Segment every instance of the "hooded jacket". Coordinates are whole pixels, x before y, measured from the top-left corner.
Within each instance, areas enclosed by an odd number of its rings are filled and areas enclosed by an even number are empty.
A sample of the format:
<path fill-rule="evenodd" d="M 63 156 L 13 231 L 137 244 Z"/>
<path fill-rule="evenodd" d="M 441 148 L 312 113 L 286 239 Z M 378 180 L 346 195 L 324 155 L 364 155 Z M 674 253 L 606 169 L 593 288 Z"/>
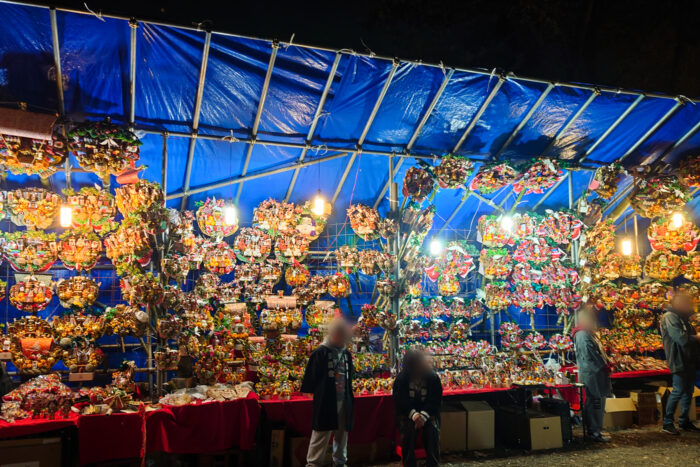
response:
<path fill-rule="evenodd" d="M 663 340 L 663 345 L 668 365 L 671 373 L 690 372 L 695 372 L 697 368 L 697 360 L 699 355 L 698 344 L 694 337 L 696 334 L 696 330 L 690 323 L 688 319 L 683 317 L 674 311 L 668 311 L 662 317 L 660 323 L 660 328 Z"/>

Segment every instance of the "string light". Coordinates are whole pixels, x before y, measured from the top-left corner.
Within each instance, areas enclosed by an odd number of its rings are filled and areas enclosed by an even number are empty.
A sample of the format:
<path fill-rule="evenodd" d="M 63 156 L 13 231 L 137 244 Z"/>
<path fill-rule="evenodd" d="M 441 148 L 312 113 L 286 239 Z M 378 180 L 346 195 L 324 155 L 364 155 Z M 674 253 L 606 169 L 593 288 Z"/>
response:
<path fill-rule="evenodd" d="M 238 220 L 237 215 L 237 208 L 233 205 L 227 205 L 223 207 L 224 220 L 225 224 L 229 225 L 229 226 L 237 224 Z"/>
<path fill-rule="evenodd" d="M 72 225 L 72 207 L 63 205 L 60 209 L 60 217 L 59 221 L 61 227 L 67 228 Z"/>
<path fill-rule="evenodd" d="M 319 190 L 318 194 L 317 195 L 314 200 L 314 203 L 312 211 L 315 215 L 319 216 L 323 216 L 325 212 L 326 207 L 326 203 Z"/>
<path fill-rule="evenodd" d="M 625 238 L 622 242 L 622 254 L 626 256 L 630 256 L 632 253 L 632 244 L 631 240 Z"/>
<path fill-rule="evenodd" d="M 675 212 L 672 217 L 672 223 L 673 227 L 677 229 L 682 227 L 684 223 L 684 218 L 683 214 L 679 212 Z"/>
<path fill-rule="evenodd" d="M 501 228 L 506 231 L 511 231 L 513 226 L 513 220 L 511 216 L 509 215 L 505 215 L 501 220 Z"/>
<path fill-rule="evenodd" d="M 430 254 L 434 256 L 438 255 L 442 252 L 443 248 L 442 242 L 438 239 L 432 239 L 430 243 Z"/>

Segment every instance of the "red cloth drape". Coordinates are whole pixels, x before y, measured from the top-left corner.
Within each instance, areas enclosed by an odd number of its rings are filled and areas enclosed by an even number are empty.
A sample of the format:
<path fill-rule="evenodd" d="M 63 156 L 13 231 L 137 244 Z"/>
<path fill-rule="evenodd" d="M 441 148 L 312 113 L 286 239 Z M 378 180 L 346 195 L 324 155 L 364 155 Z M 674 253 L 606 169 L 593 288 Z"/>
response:
<path fill-rule="evenodd" d="M 77 420 L 80 460 L 81 464 L 93 463 L 122 458 L 135 458 L 140 456 L 143 432 L 141 415 L 137 413 L 117 413 L 106 416 L 102 415 L 95 415 L 81 416 Z"/>
<path fill-rule="evenodd" d="M 200 404 L 176 407 L 168 407 L 148 413 L 146 422 L 147 432 L 147 452 L 159 451 L 173 453 L 202 453 L 219 451 L 233 447 L 249 450 L 254 446 L 255 434 L 260 414 L 260 407 L 255 393 L 250 393 L 248 398 L 222 402 L 208 402 Z"/>

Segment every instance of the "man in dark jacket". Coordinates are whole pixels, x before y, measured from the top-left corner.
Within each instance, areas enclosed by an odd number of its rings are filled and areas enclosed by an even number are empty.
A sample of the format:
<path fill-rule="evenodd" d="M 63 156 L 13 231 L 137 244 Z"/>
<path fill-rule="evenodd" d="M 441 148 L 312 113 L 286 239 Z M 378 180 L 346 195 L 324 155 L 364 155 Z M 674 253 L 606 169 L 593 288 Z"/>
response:
<path fill-rule="evenodd" d="M 671 309 L 662 316 L 660 325 L 667 362 L 672 375 L 673 389 L 667 400 L 663 422 L 663 431 L 673 435 L 680 434 L 674 424 L 674 414 L 679 401 L 681 405 L 679 420 L 679 428 L 689 431 L 700 431 L 689 419 L 689 412 L 693 392 L 699 354 L 700 336 L 689 322 L 689 318 L 694 312 L 693 297 L 685 292 L 679 292 L 672 298 Z"/>
<path fill-rule="evenodd" d="M 604 417 L 605 401 L 611 391 L 611 387 L 609 367 L 609 361 L 600 342 L 595 333 L 597 329 L 597 316 L 592 307 L 586 305 L 577 313 L 577 327 L 572 331 L 578 368 L 578 379 L 585 387 L 584 416 L 588 431 L 586 435 L 588 439 L 597 442 L 606 442 L 610 440 L 601 434 Z"/>
<path fill-rule="evenodd" d="M 439 446 L 440 420 L 440 414 L 442 394 L 442 387 L 440 379 L 433 370 L 430 362 L 424 353 L 414 350 L 410 350 L 405 353 L 401 372 L 396 377 L 393 388 L 393 397 L 397 424 L 401 433 L 402 462 L 404 466 L 411 467 L 416 466 L 415 447 L 416 436 L 419 429 L 423 428 L 423 442 L 426 452 L 426 462 L 429 467 L 438 465 L 440 457 Z"/>
<path fill-rule="evenodd" d="M 350 327 L 340 317 L 330 324 L 328 334 L 322 345 L 312 352 L 307 364 L 300 392 L 313 394 L 312 434 L 307 455 L 307 467 L 319 467 L 323 465 L 330 437 L 334 434 L 333 449 L 333 461 L 335 466 L 343 466 L 347 461 L 347 438 L 353 422 L 353 401 L 352 382 L 354 371 L 351 354 L 345 347 L 351 336 Z"/>

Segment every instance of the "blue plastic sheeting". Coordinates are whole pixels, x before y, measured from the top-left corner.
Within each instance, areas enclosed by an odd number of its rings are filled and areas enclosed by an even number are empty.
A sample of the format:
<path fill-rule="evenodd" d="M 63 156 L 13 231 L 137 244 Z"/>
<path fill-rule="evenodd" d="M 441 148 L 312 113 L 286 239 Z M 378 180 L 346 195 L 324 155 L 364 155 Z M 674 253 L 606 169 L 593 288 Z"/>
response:
<path fill-rule="evenodd" d="M 446 68 L 366 56 L 346 51 L 339 52 L 212 33 L 204 78 L 198 133 L 222 140 L 197 139 L 194 149 L 189 187 L 196 189 L 242 176 L 249 143 L 223 139 L 252 137 L 256 114 L 261 111 L 256 139 L 284 144 L 305 143 L 336 57 L 341 55 L 305 157 L 306 161 L 347 150 L 348 155 L 320 165 L 301 168 L 289 201 L 301 202 L 312 198 L 318 190 L 331 199 L 349 162 L 353 161 L 334 207 L 332 222 L 343 222 L 349 202 L 374 203 L 388 179 L 388 157 L 370 152 L 396 153 L 394 163 L 398 162 L 450 71 Z M 575 162 L 598 140 L 637 97 L 604 89 L 573 122 L 572 118 L 592 94 L 592 90 L 558 83 L 517 133 L 513 133 L 543 93 L 547 83 L 508 76 L 478 119 L 474 120 L 501 77 L 497 72 L 455 70 L 411 149 L 415 154 L 440 156 L 452 152 L 467 128 L 473 127 L 457 152 L 479 160 L 491 160 L 513 135 L 501 159 L 522 161 L 545 154 Z M 127 20 L 57 11 L 57 25 L 67 118 L 77 121 L 110 117 L 117 122 L 127 122 L 131 109 L 130 80 L 131 28 Z M 136 29 L 135 128 L 190 134 L 194 125 L 196 101 L 207 37 L 206 32 L 141 22 Z M 54 112 L 58 109 L 49 9 L 0 3 L 0 17 L 9 18 L 16 27 L 0 30 L 0 102 L 22 102 Z M 629 151 L 676 103 L 675 97 L 648 96 L 597 147 L 587 160 L 592 163 L 613 161 Z M 700 151 L 700 135 L 692 134 L 674 150 L 672 146 L 700 121 L 697 103 L 687 103 L 625 159 L 628 165 L 650 162 L 670 151 L 668 161 Z M 293 171 L 244 182 L 239 210 L 244 223 L 257 203 L 266 197 L 283 198 L 291 183 Z M 167 139 L 167 191 L 170 196 L 183 193 L 190 139 L 172 134 Z M 302 154 L 302 148 L 255 144 L 247 173 L 253 173 L 295 163 Z M 141 163 L 148 166 L 143 176 L 162 182 L 163 136 L 144 133 Z M 439 228 L 461 202 L 462 190 L 440 190 L 432 201 L 437 207 L 435 226 Z M 466 229 L 474 214 L 493 210 L 472 196 L 462 206 L 447 228 Z M 238 187 L 234 185 L 187 196 L 187 209 L 211 195 L 232 199 Z M 564 182 L 546 201 L 542 207 L 568 206 L 568 186 Z M 583 192 L 591 172 L 574 172 L 574 200 Z M 486 197 L 509 208 L 515 197 L 509 188 Z M 99 182 L 94 175 L 73 173 L 73 187 Z M 393 179 L 401 185 L 405 171 L 416 163 L 407 157 Z M 8 177 L 6 186 L 38 182 L 37 177 Z M 261 100 L 271 55 L 277 50 L 263 106 Z M 523 208 L 535 206 L 541 194 L 523 197 Z M 56 175 L 51 181 L 57 189 L 64 188 L 65 178 Z M 376 104 L 388 79 L 392 78 L 380 106 Z M 383 213 L 388 207 L 386 192 L 379 205 Z M 361 148 L 356 147 L 366 128 L 366 137 Z M 179 197 L 167 203 L 179 207 Z"/>

